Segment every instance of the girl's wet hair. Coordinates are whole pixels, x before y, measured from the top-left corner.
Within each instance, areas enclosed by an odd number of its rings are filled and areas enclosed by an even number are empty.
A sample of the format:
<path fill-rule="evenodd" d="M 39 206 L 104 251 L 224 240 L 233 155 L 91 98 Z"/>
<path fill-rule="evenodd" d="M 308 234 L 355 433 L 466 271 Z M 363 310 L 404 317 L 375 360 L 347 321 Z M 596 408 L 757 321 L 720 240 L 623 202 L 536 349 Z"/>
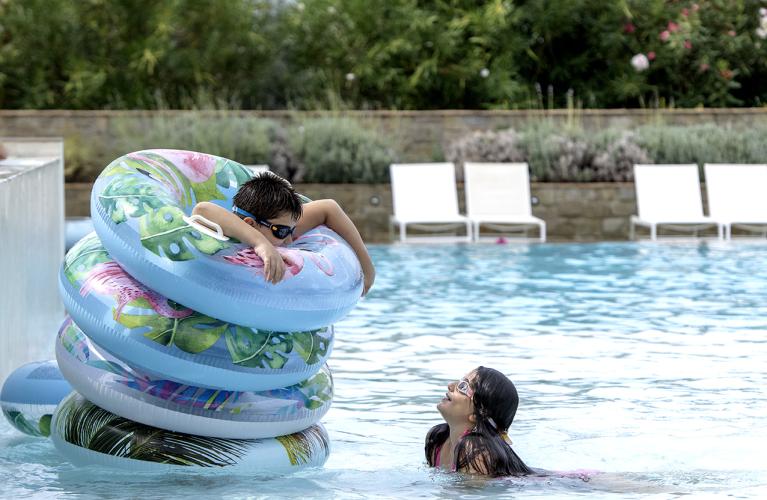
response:
<path fill-rule="evenodd" d="M 301 218 L 302 210 L 302 202 L 290 183 L 285 179 L 271 172 L 262 172 L 243 184 L 233 198 L 233 204 L 262 219 L 269 219 L 277 217 L 287 212 L 295 219 Z"/>
<path fill-rule="evenodd" d="M 472 470 L 482 474 L 495 477 L 513 475 L 527 475 L 533 472 L 514 451 L 506 440 L 505 435 L 513 420 L 519 403 L 518 395 L 514 384 L 503 374 L 493 369 L 480 366 L 475 372 L 475 376 L 472 382 L 474 414 L 476 421 L 475 428 L 459 440 L 455 450 L 455 459 L 454 468 L 458 471 Z M 449 436 L 449 425 L 445 423 L 432 427 L 427 435 L 425 446 L 426 459 L 430 466 L 435 466 L 437 448 L 445 443 Z"/>

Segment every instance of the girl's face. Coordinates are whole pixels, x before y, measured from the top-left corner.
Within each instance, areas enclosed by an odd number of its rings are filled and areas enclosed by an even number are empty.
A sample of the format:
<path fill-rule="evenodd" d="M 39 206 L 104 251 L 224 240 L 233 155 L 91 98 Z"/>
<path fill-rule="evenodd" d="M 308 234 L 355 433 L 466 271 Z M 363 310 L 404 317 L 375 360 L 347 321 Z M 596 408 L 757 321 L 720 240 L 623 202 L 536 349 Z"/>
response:
<path fill-rule="evenodd" d="M 472 402 L 473 390 L 473 381 L 476 375 L 474 370 L 462 378 L 461 380 L 449 383 L 447 387 L 448 390 L 442 400 L 438 403 L 437 408 L 440 412 L 447 423 L 450 424 L 473 423 L 473 419 L 474 407 Z"/>

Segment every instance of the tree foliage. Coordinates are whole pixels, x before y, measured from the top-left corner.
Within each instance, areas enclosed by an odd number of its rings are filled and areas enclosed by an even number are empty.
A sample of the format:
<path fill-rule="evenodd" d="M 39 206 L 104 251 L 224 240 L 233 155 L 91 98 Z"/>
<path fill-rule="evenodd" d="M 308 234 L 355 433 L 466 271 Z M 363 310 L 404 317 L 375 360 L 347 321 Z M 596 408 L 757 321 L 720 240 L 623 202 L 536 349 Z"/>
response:
<path fill-rule="evenodd" d="M 767 76 L 767 12 L 762 0 L 489 0 L 481 3 L 464 0 L 388 0 L 380 3 L 363 0 L 309 0 L 280 2 L 265 0 L 6 0 L 0 1 L 0 108 L 178 108 L 227 106 L 247 108 L 395 108 L 399 109 L 573 107 L 755 106 L 767 100 L 767 88 L 760 84 Z"/>

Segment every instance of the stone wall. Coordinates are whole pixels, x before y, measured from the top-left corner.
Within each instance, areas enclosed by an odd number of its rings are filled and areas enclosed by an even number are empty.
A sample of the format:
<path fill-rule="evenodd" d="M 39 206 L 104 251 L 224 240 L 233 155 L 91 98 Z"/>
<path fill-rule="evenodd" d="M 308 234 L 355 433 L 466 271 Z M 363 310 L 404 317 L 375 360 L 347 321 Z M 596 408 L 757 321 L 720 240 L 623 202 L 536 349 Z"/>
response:
<path fill-rule="evenodd" d="M 318 116 L 350 116 L 377 127 L 398 143 L 403 155 L 402 161 L 430 161 L 440 156 L 444 146 L 470 131 L 522 126 L 531 121 L 547 120 L 560 124 L 580 124 L 585 130 L 598 130 L 608 128 L 626 128 L 653 122 L 677 124 L 713 123 L 746 125 L 767 121 L 767 108 L 626 110 L 448 110 L 426 111 L 356 111 L 334 112 L 252 111 L 229 111 L 230 116 L 253 116 L 273 119 L 287 125 Z M 189 111 L 121 111 L 99 110 L 80 111 L 60 110 L 0 110 L 0 135 L 27 136 L 63 136 L 93 143 L 113 140 L 116 130 L 115 121 L 142 121 L 158 114 L 171 115 L 187 113 Z"/>
<path fill-rule="evenodd" d="M 636 213 L 634 183 L 531 183 L 531 194 L 539 201 L 533 208 L 533 214 L 547 221 L 548 241 L 612 241 L 627 240 L 629 232 L 629 217 Z M 314 199 L 331 198 L 337 200 L 350 216 L 359 229 L 365 241 L 373 243 L 388 243 L 396 238 L 389 224 L 392 205 L 390 185 L 305 184 L 296 186 L 298 191 Z M 67 184 L 67 216 L 89 216 L 90 184 Z M 459 203 L 462 213 L 464 196 L 463 187 L 459 185 Z M 644 235 L 646 231 L 639 228 L 639 234 Z M 529 236 L 536 236 L 534 229 Z M 706 188 L 702 187 L 704 197 Z"/>

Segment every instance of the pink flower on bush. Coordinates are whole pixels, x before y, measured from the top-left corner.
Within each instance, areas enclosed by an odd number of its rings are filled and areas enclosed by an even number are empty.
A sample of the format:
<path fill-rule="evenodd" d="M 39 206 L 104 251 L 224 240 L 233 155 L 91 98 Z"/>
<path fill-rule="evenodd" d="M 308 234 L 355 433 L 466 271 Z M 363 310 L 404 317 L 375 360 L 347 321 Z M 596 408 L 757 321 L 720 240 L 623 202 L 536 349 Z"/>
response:
<path fill-rule="evenodd" d="M 624 25 L 624 32 L 628 33 L 630 34 L 635 32 L 636 28 L 631 22 L 629 22 Z"/>
<path fill-rule="evenodd" d="M 679 30 L 679 26 L 678 24 L 673 22 L 674 21 L 669 21 L 667 28 L 668 31 L 672 33 L 673 33 Z"/>
<path fill-rule="evenodd" d="M 737 34 L 735 30 L 729 30 L 727 34 L 732 37 L 735 37 Z"/>
<path fill-rule="evenodd" d="M 684 17 L 688 17 L 689 13 L 689 10 L 687 8 L 683 8 L 681 12 L 681 15 Z"/>
<path fill-rule="evenodd" d="M 661 41 L 666 42 L 670 37 L 670 32 L 667 30 L 665 30 L 660 33 L 659 37 Z"/>
<path fill-rule="evenodd" d="M 656 53 L 653 51 L 651 51 L 647 53 L 647 57 L 649 61 L 653 61 L 656 57 Z"/>
<path fill-rule="evenodd" d="M 692 48 L 692 44 L 690 40 L 685 40 L 684 43 L 684 48 L 686 49 L 690 49 Z"/>
<path fill-rule="evenodd" d="M 711 66 L 707 63 L 701 63 L 699 66 L 700 71 L 702 72 L 706 72 L 710 67 Z"/>

